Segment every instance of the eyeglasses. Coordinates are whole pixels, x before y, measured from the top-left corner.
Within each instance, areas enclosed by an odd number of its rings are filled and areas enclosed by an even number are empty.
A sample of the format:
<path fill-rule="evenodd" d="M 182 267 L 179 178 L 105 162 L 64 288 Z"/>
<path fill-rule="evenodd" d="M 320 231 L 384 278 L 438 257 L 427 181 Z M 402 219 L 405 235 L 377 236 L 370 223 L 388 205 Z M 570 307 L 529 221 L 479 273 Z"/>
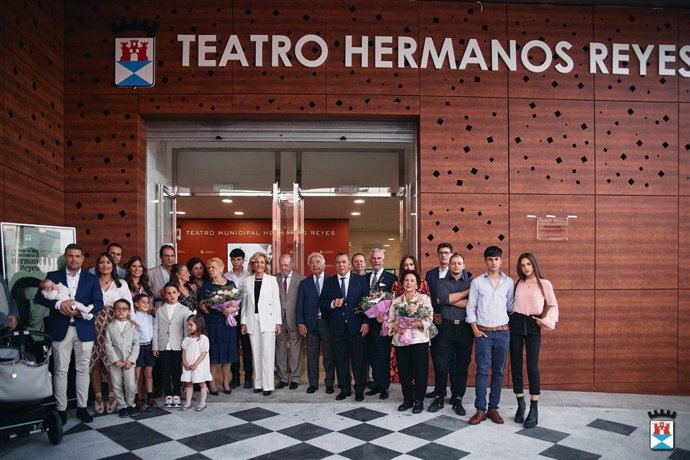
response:
<path fill-rule="evenodd" d="M 122 312 L 123 311 L 129 311 L 129 307 L 114 307 L 114 311 Z"/>

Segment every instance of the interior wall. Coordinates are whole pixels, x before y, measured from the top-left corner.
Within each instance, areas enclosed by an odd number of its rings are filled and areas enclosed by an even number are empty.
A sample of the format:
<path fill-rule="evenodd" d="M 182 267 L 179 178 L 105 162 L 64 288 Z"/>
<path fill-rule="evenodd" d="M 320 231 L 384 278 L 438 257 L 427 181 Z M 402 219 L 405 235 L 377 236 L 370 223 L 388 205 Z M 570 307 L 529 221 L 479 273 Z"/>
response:
<path fill-rule="evenodd" d="M 491 243 L 503 246 L 506 272 L 515 276 L 515 259 L 521 251 L 534 251 L 556 289 L 562 317 L 556 332 L 546 334 L 542 351 L 545 388 L 665 393 L 690 392 L 690 363 L 686 358 L 690 335 L 680 324 L 690 313 L 689 227 L 690 165 L 690 80 L 676 77 L 638 77 L 634 63 L 628 76 L 588 73 L 587 43 L 690 43 L 690 15 L 687 10 L 485 4 L 450 2 L 371 1 L 338 3 L 247 1 L 220 6 L 215 2 L 110 2 L 66 0 L 65 29 L 65 219 L 79 227 L 79 239 L 94 253 L 109 240 L 122 240 L 126 251 L 143 251 L 145 230 L 143 194 L 145 169 L 144 119 L 419 119 L 421 255 L 424 270 L 434 265 L 436 244 L 449 240 L 466 255 L 469 270 L 482 272 L 482 250 Z M 484 46 L 492 39 L 540 37 L 550 43 L 570 40 L 576 69 L 569 74 L 466 70 L 345 68 L 342 41 L 345 34 L 452 38 L 456 42 L 473 36 Z M 179 33 L 251 34 L 322 35 L 332 48 L 327 64 L 317 69 L 230 66 L 216 69 L 180 66 Z M 134 17 L 161 23 L 157 36 L 157 82 L 153 88 L 126 90 L 113 87 L 113 21 Z M 534 221 L 526 219 L 526 214 L 574 214 L 567 242 L 536 242 Z M 664 365 L 647 364 L 650 349 L 664 349 Z M 254 49 L 247 47 L 247 57 L 252 62 Z M 659 64 L 653 55 L 650 69 Z"/>

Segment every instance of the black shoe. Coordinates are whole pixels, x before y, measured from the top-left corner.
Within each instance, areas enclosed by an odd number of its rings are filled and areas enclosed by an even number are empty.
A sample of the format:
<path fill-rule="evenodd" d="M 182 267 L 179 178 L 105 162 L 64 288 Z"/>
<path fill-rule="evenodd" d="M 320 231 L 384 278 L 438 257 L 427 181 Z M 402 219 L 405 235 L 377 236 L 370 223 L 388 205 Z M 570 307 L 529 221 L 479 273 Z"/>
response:
<path fill-rule="evenodd" d="M 260 389 L 254 389 L 253 392 L 256 393 L 260 393 L 264 390 Z"/>
<path fill-rule="evenodd" d="M 453 394 L 449 400 L 449 405 L 454 409 L 456 404 L 457 404 L 459 398 L 456 396 L 454 395 Z"/>
<path fill-rule="evenodd" d="M 424 396 L 427 398 L 436 398 L 436 393 L 437 392 L 433 391 L 428 393 Z"/>
<path fill-rule="evenodd" d="M 281 381 L 275 386 L 275 389 L 280 389 L 284 388 L 288 386 L 288 383 Z"/>
<path fill-rule="evenodd" d="M 118 414 L 121 418 L 127 417 L 130 415 L 127 407 L 122 407 L 124 408 L 119 409 Z"/>
<path fill-rule="evenodd" d="M 299 385 L 298 384 L 297 382 L 291 382 L 289 385 L 289 389 L 292 390 L 293 390 L 297 389 Z"/>
<path fill-rule="evenodd" d="M 240 382 L 239 378 L 237 379 L 232 379 L 230 383 L 230 389 L 234 389 L 240 386 L 241 385 Z"/>
<path fill-rule="evenodd" d="M 372 396 L 377 394 L 381 391 L 377 388 L 375 387 L 369 390 L 364 393 L 368 396 Z"/>
<path fill-rule="evenodd" d="M 431 404 L 427 410 L 430 412 L 434 413 L 438 411 L 444 407 L 444 397 L 439 397 L 435 399 L 434 399 Z M 416 400 L 415 405 L 417 402 Z"/>
<path fill-rule="evenodd" d="M 232 391 L 231 389 L 225 389 L 223 390 L 224 394 L 229 395 L 233 392 Z M 232 388 L 232 385 L 231 386 Z"/>
<path fill-rule="evenodd" d="M 413 411 L 412 411 L 414 414 L 418 414 L 422 412 L 423 410 L 423 401 L 416 401 L 414 402 Z"/>
<path fill-rule="evenodd" d="M 364 400 L 364 393 L 362 392 L 356 392 L 355 401 L 359 402 Z"/>
<path fill-rule="evenodd" d="M 351 396 L 351 393 L 349 392 L 342 391 L 336 396 L 336 400 L 341 401 Z"/>
<path fill-rule="evenodd" d="M 388 391 L 389 390 L 381 390 L 380 394 L 379 395 L 379 399 L 383 400 L 388 399 L 389 394 Z"/>
<path fill-rule="evenodd" d="M 213 391 L 209 390 L 208 392 L 210 395 L 217 396 L 220 394 L 219 391 L 220 390 Z"/>
<path fill-rule="evenodd" d="M 366 386 L 368 389 L 373 390 L 374 388 L 374 382 L 373 380 L 369 380 L 368 382 L 367 380 Z"/>
<path fill-rule="evenodd" d="M 410 401 L 405 401 L 404 403 L 399 406 L 398 406 L 397 410 L 401 412 L 403 412 L 413 407 L 413 403 Z"/>
<path fill-rule="evenodd" d="M 334 392 L 334 387 L 332 385 L 328 386 L 327 384 L 326 389 L 326 394 L 333 394 Z"/>
<path fill-rule="evenodd" d="M 57 411 L 60 417 L 62 424 L 65 425 L 66 423 L 66 419 L 67 419 L 66 415 L 66 411 Z"/>
<path fill-rule="evenodd" d="M 87 409 L 88 408 L 77 408 L 77 412 L 76 414 L 78 419 L 85 423 L 89 423 L 93 422 L 93 418 L 89 413 Z"/>
<path fill-rule="evenodd" d="M 524 421 L 523 426 L 526 428 L 534 428 L 538 423 L 538 400 L 530 400 L 530 409 L 527 416 Z"/>
<path fill-rule="evenodd" d="M 314 393 L 318 390 L 318 386 L 309 386 L 307 390 L 308 395 L 309 394 L 313 394 Z"/>
<path fill-rule="evenodd" d="M 271 395 L 272 391 L 263 391 L 263 396 L 267 396 Z"/>
<path fill-rule="evenodd" d="M 138 413 L 137 409 L 135 407 L 131 406 L 127 408 L 129 417 L 130 416 L 136 416 Z"/>
<path fill-rule="evenodd" d="M 526 408 L 524 396 L 520 397 L 516 397 L 518 406 L 515 414 L 514 419 L 515 422 L 520 424 L 524 423 L 524 416 L 525 408 Z"/>
<path fill-rule="evenodd" d="M 252 389 L 253 387 L 253 381 L 251 380 L 245 380 L 244 386 L 243 384 L 244 389 Z"/>
<path fill-rule="evenodd" d="M 466 415 L 466 411 L 462 404 L 462 399 L 458 398 L 452 407 L 454 412 L 458 415 L 460 416 L 464 416 Z"/>

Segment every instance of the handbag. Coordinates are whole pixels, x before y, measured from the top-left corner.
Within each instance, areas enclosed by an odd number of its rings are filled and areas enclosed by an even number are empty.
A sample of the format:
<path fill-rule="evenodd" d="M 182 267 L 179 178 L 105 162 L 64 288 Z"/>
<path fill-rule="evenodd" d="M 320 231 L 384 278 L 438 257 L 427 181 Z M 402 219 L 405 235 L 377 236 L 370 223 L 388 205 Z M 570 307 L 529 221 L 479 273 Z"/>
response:
<path fill-rule="evenodd" d="M 32 361 L 21 359 L 17 350 L 13 348 L 2 347 L 0 350 L 0 401 L 7 402 L 19 402 L 36 400 L 46 398 L 52 395 L 53 390 L 52 383 L 52 377 L 49 371 L 47 362 L 38 364 Z"/>

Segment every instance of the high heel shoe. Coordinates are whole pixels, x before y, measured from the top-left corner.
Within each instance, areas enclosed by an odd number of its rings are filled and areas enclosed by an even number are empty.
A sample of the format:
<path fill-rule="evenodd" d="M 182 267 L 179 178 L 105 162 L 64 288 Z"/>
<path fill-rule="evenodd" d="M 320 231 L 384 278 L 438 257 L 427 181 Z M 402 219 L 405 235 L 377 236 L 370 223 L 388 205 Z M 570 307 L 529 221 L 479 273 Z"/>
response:
<path fill-rule="evenodd" d="M 114 396 L 109 396 L 108 400 L 108 404 L 106 408 L 106 414 L 110 414 L 114 413 L 116 408 L 117 408 L 117 404 L 116 400 Z"/>
<path fill-rule="evenodd" d="M 105 410 L 104 402 L 102 397 L 102 393 L 98 392 L 93 396 L 95 396 L 94 405 L 94 410 L 96 414 L 103 414 Z M 99 397 L 101 400 L 100 404 L 98 401 Z"/>

